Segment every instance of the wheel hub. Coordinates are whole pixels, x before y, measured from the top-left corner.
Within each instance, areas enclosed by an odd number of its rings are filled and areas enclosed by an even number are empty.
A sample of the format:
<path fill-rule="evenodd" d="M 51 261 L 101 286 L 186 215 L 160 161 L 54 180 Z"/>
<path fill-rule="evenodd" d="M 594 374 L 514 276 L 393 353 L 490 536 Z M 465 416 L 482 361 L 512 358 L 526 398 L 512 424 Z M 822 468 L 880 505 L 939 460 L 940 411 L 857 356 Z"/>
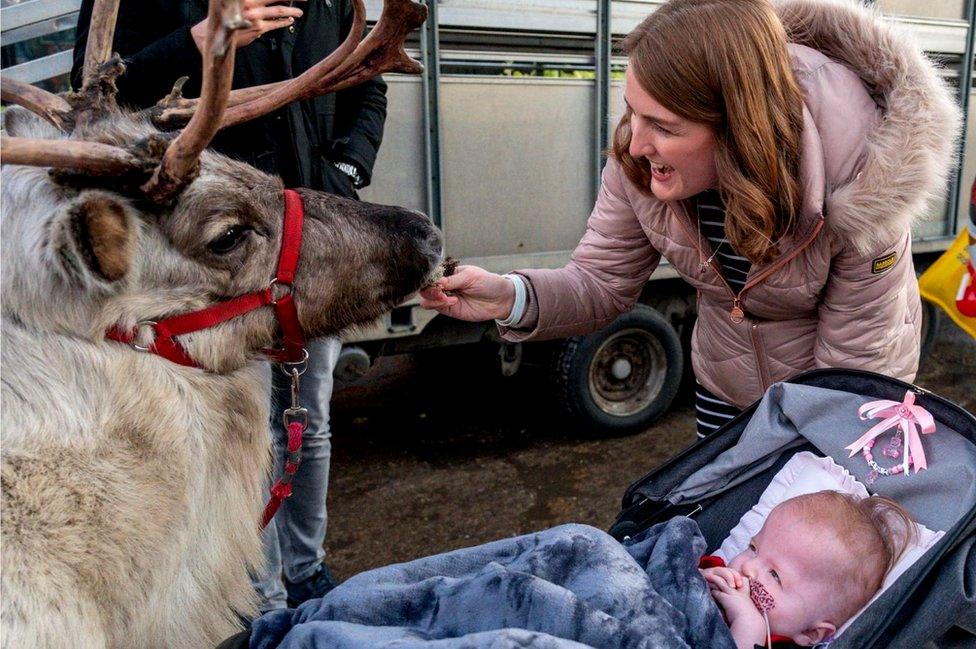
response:
<path fill-rule="evenodd" d="M 627 378 L 631 375 L 633 369 L 629 360 L 623 357 L 619 357 L 612 362 L 611 369 L 611 373 L 614 379 L 619 380 L 623 380 Z"/>
<path fill-rule="evenodd" d="M 639 412 L 652 402 L 662 388 L 667 372 L 667 362 L 663 347 L 654 335 L 645 330 L 636 328 L 621 331 L 607 338 L 596 352 L 590 366 L 589 379 L 591 394 L 599 408 L 608 414 L 621 417 L 629 416 Z"/>

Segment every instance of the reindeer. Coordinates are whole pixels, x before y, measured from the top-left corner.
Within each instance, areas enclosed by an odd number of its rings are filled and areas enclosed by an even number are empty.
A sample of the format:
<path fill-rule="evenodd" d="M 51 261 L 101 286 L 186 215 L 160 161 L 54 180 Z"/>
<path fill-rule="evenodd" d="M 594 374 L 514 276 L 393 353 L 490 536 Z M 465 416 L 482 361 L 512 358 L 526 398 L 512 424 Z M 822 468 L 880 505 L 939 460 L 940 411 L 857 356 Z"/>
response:
<path fill-rule="evenodd" d="M 314 94 L 335 91 L 385 71 L 418 72 L 421 67 L 403 52 L 404 37 L 426 19 L 426 8 L 409 0 L 387 0 L 380 21 L 364 40 L 364 6 L 357 0 L 354 30 L 338 50 L 302 76 L 287 82 L 230 92 L 234 30 L 246 26 L 235 0 L 209 0 L 210 30 L 200 99 L 184 99 L 177 90 L 150 110 L 124 111 L 114 102 L 114 77 L 123 71 L 118 57 L 109 58 L 118 0 L 96 5 L 81 91 L 60 96 L 4 79 L 2 99 L 20 105 L 6 111 L 2 175 L 2 621 L 5 647 L 211 647 L 238 629 L 237 615 L 254 613 L 248 574 L 261 560 L 258 519 L 270 459 L 265 352 L 286 328 L 314 338 L 371 320 L 419 288 L 440 260 L 441 236 L 425 216 L 405 209 L 359 203 L 304 189 L 288 194 L 279 179 L 205 149 L 216 131 Z M 192 331 L 182 326 L 188 314 L 203 312 L 204 326 Z M 302 345 L 285 331 L 287 359 Z M 281 269 L 299 253 L 293 279 Z M 304 209 L 304 224 L 295 228 L 295 207 Z M 288 309 L 298 320 L 281 321 Z"/>

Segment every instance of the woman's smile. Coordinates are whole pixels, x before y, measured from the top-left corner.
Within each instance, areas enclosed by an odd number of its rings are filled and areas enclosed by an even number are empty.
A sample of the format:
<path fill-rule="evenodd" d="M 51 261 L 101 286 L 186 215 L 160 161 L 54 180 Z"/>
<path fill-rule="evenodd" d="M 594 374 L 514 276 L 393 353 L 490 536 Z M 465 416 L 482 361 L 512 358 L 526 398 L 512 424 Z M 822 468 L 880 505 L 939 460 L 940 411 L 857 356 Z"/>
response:
<path fill-rule="evenodd" d="M 718 185 L 718 179 L 714 161 L 716 141 L 711 128 L 705 124 L 693 122 L 674 113 L 666 108 L 636 81 L 632 67 L 628 66 L 625 76 L 624 99 L 630 113 L 631 140 L 628 151 L 633 157 L 648 160 L 651 173 L 651 190 L 658 199 L 664 201 L 681 200 Z"/>
<path fill-rule="evenodd" d="M 653 162 L 650 162 L 651 166 L 651 172 L 654 179 L 659 182 L 664 183 L 668 182 L 672 177 L 674 172 L 674 168 L 665 164 L 657 164 Z"/>

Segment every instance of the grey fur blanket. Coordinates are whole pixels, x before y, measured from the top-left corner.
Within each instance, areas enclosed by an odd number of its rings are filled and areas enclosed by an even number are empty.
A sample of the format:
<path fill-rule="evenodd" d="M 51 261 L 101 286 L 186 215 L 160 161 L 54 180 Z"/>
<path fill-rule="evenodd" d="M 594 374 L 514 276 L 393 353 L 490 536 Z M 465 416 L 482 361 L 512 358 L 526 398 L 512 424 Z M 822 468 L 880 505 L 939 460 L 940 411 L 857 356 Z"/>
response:
<path fill-rule="evenodd" d="M 706 545 L 694 520 L 679 517 L 652 527 L 623 546 L 601 530 L 582 525 L 570 525 L 368 571 L 350 578 L 320 600 L 310 600 L 297 609 L 269 613 L 254 623 L 250 649 L 297 648 L 498 649 L 511 647 L 539 649 L 707 647 L 711 649 L 734 648 L 733 640 L 696 567 Z"/>

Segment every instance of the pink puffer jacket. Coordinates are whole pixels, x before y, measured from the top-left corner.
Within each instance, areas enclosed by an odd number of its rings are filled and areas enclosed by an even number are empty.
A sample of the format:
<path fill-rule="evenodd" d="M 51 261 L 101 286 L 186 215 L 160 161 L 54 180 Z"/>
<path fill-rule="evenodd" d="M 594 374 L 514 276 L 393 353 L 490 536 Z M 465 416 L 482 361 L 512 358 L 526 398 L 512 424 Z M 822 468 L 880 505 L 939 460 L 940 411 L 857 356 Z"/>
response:
<path fill-rule="evenodd" d="M 795 235 L 779 244 L 783 254 L 768 265 L 754 265 L 744 289 L 735 296 L 714 265 L 701 272 L 696 223 L 688 201 L 664 203 L 636 189 L 614 159 L 606 164 L 601 190 L 585 233 L 566 267 L 556 270 L 521 270 L 530 285 L 530 308 L 515 328 L 501 331 L 509 341 L 564 337 L 601 329 L 633 305 L 662 255 L 698 292 L 698 319 L 692 342 L 694 372 L 699 381 L 714 394 L 741 408 L 758 399 L 770 384 L 815 367 L 863 368 L 911 381 L 917 370 L 919 352 L 920 302 L 911 254 L 911 224 L 926 212 L 926 201 L 944 194 L 961 117 L 952 94 L 912 39 L 884 23 L 870 10 L 826 0 L 792 0 L 779 5 L 778 11 L 789 33 L 799 36 L 790 47 L 796 78 L 805 96 L 801 170 L 803 209 Z M 742 320 L 731 315 L 737 305 L 746 313 Z"/>

